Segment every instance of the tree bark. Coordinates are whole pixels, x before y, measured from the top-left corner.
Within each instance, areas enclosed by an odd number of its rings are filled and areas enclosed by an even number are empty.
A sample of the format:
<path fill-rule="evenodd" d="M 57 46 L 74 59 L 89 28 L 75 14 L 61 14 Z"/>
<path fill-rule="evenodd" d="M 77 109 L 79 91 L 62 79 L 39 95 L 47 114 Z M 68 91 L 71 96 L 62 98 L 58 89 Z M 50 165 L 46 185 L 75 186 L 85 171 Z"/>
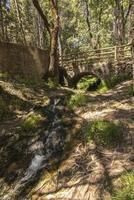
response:
<path fill-rule="evenodd" d="M 14 1 L 14 5 L 15 3 L 16 10 L 18 21 L 21 31 L 24 42 L 24 44 L 26 44 L 26 40 L 25 33 L 22 20 L 19 6 L 17 1 L 15 0 Z"/>
<path fill-rule="evenodd" d="M 51 43 L 50 54 L 50 58 L 49 73 L 53 76 L 58 73 L 58 43 L 59 27 L 59 22 L 58 7 L 58 0 L 51 0 L 52 8 L 52 15 L 54 23 L 54 26 L 52 30 L 51 31 Z"/>
<path fill-rule="evenodd" d="M 38 12 L 41 17 L 48 32 L 50 36 L 50 58 L 49 71 L 48 75 L 53 77 L 57 75 L 58 75 L 58 51 L 57 53 L 58 47 L 58 40 L 59 26 L 59 22 L 58 5 L 58 0 L 51 0 L 51 9 L 53 20 L 53 28 L 51 29 L 50 25 L 46 16 L 43 12 L 38 1 L 39 0 L 33 0 L 33 3 Z"/>
<path fill-rule="evenodd" d="M 90 43 L 91 47 L 94 48 L 93 39 L 93 35 L 91 30 L 91 26 L 90 19 L 91 18 L 90 13 L 88 2 L 88 0 L 84 0 L 85 6 L 86 22 L 88 27 L 88 28 Z"/>
<path fill-rule="evenodd" d="M 121 0 L 115 0 L 115 4 L 114 13 L 115 16 L 114 29 L 115 45 L 123 45 L 125 42 L 125 30 L 128 17 L 129 16 L 132 4 L 132 1 L 134 0 L 129 0 L 129 5 L 127 11 L 125 12 L 123 5 Z"/>
<path fill-rule="evenodd" d="M 5 34 L 4 23 L 3 12 L 2 3 L 0 1 L 0 14 L 1 22 L 1 26 L 2 34 L 1 32 L 2 36 L 2 41 L 6 40 L 5 39 Z"/>

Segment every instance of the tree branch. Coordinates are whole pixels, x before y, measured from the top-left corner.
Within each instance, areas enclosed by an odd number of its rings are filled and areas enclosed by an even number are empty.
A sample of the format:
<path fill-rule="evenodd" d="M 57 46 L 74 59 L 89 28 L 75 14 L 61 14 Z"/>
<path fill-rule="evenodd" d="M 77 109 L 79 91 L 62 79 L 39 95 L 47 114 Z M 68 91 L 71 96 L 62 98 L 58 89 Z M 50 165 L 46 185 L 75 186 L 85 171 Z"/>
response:
<path fill-rule="evenodd" d="M 126 22 L 130 12 L 132 5 L 132 0 L 129 0 L 129 6 L 127 10 L 125 17 L 124 15 L 125 22 Z"/>
<path fill-rule="evenodd" d="M 50 35 L 51 33 L 50 24 L 49 23 L 46 16 L 44 14 L 42 10 L 38 1 L 39 0 L 32 0 L 34 5 L 41 17 L 47 30 L 49 33 Z"/>

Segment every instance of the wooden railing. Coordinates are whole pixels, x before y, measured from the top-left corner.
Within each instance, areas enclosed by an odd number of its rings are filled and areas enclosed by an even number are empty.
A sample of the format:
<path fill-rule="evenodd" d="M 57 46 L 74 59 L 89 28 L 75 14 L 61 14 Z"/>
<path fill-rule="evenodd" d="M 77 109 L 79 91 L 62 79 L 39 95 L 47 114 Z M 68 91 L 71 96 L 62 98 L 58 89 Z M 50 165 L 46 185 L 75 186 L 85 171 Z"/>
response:
<path fill-rule="evenodd" d="M 73 63 L 79 64 L 90 63 L 96 63 L 106 61 L 121 61 L 126 59 L 130 59 L 132 58 L 132 54 L 131 50 L 132 45 L 131 43 L 129 44 L 120 46 L 116 46 L 104 48 L 93 50 L 85 50 L 87 51 L 81 50 L 80 52 L 64 55 L 63 55 L 61 59 L 61 56 L 59 60 L 60 64 L 64 67 L 68 67 L 67 66 Z"/>

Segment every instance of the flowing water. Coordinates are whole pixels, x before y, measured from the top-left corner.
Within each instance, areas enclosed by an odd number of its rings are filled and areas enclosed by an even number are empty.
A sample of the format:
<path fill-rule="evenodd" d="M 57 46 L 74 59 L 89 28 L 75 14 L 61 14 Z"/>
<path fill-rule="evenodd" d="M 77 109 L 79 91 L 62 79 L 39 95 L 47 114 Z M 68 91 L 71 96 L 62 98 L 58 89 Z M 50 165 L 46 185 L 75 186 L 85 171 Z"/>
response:
<path fill-rule="evenodd" d="M 52 159 L 56 158 L 57 155 L 61 156 L 61 152 L 62 153 L 64 148 L 63 129 L 61 122 L 58 116 L 57 107 L 60 101 L 60 98 L 56 98 L 58 99 L 54 99 L 52 105 L 50 105 L 50 110 L 52 114 L 52 117 L 50 126 L 49 131 L 46 131 L 43 136 L 41 141 L 38 141 L 37 144 L 38 147 L 35 152 L 32 159 L 30 164 L 23 177 L 17 184 L 13 190 L 13 194 L 21 193 L 29 183 L 31 183 L 36 177 L 41 170 L 47 168 L 49 165 L 49 160 Z M 5 200 L 9 199 L 9 196 L 7 194 L 3 199 L 3 200 L 7 199 Z"/>

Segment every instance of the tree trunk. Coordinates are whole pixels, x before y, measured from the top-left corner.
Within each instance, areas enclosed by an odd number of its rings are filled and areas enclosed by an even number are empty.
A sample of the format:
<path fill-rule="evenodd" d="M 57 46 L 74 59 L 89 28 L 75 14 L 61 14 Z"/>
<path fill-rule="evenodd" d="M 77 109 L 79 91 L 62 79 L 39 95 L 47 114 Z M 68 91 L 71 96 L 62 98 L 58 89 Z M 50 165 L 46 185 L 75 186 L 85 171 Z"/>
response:
<path fill-rule="evenodd" d="M 131 25 L 130 32 L 130 36 L 132 44 L 132 59 L 133 73 L 133 92 L 134 90 L 134 1 L 131 8 L 131 14 L 130 18 L 131 22 L 130 20 Z"/>
<path fill-rule="evenodd" d="M 51 43 L 50 58 L 49 73 L 53 76 L 58 74 L 58 44 L 59 28 L 59 21 L 58 6 L 58 0 L 51 0 L 52 8 L 52 15 L 54 23 L 54 27 L 51 31 Z"/>
<path fill-rule="evenodd" d="M 91 29 L 90 17 L 91 18 L 89 9 L 88 0 L 84 0 L 85 6 L 85 7 L 86 21 L 88 28 L 90 43 L 91 47 L 94 48 L 93 37 Z"/>
<path fill-rule="evenodd" d="M 2 3 L 0 1 L 0 13 L 1 25 L 1 29 L 2 33 L 1 31 L 2 39 L 3 42 L 5 40 L 5 36 L 4 23 L 3 12 Z"/>
<path fill-rule="evenodd" d="M 130 22 L 131 25 L 129 26 L 131 27 L 130 30 L 130 38 L 131 42 L 134 42 L 134 1 L 131 8 Z"/>
<path fill-rule="evenodd" d="M 49 73 L 48 71 L 49 76 L 55 77 L 58 76 L 58 42 L 59 26 L 59 22 L 58 5 L 58 0 L 51 0 L 51 11 L 53 19 L 53 28 L 51 29 L 50 25 L 47 18 L 43 12 L 38 1 L 39 0 L 33 0 L 33 3 L 35 7 L 40 15 L 48 32 L 50 36 L 50 56 Z"/>
<path fill-rule="evenodd" d="M 132 4 L 132 0 L 129 0 L 129 3 L 127 11 L 125 11 L 121 0 L 115 0 L 115 5 L 114 12 L 115 18 L 114 27 L 114 31 L 115 45 L 123 45 L 125 42 L 125 32 L 127 20 L 131 9 Z"/>
<path fill-rule="evenodd" d="M 26 44 L 26 40 L 25 33 L 22 20 L 19 6 L 17 1 L 15 0 L 14 1 L 14 3 L 16 8 L 16 12 L 18 20 L 18 21 L 22 35 L 24 43 L 25 44 Z"/>

